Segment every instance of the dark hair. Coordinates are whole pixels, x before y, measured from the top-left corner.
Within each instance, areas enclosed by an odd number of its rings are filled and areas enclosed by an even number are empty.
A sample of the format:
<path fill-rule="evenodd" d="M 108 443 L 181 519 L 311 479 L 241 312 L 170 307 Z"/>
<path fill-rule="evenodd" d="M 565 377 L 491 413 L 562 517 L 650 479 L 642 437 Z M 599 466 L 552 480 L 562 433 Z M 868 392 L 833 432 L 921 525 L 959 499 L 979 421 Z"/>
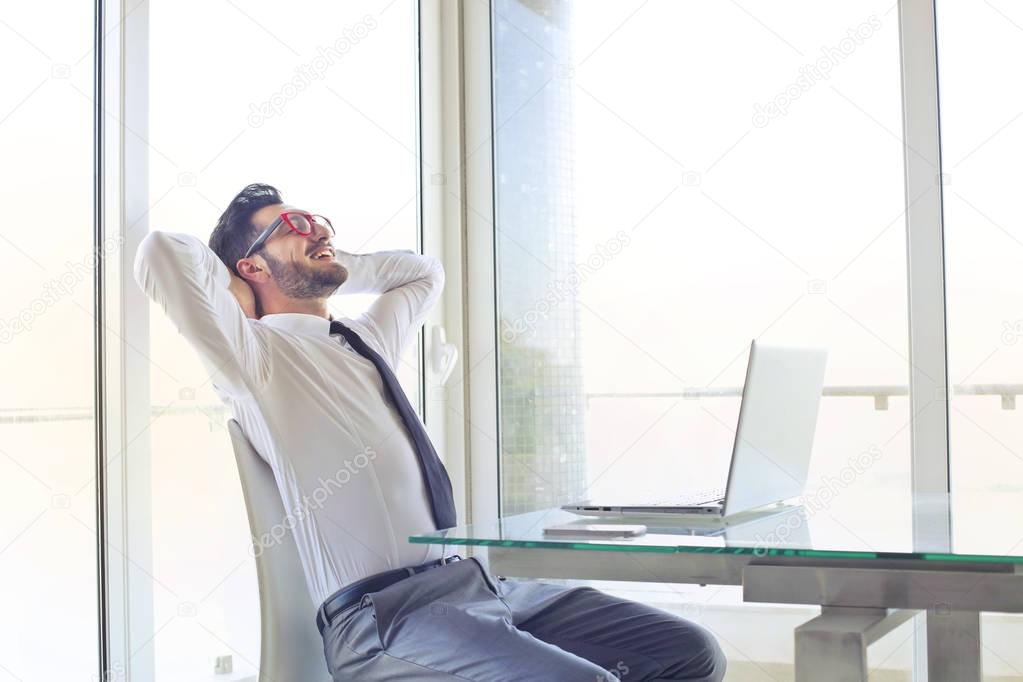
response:
<path fill-rule="evenodd" d="M 208 245 L 234 273 L 238 275 L 235 265 L 239 259 L 243 258 L 248 248 L 258 235 L 259 229 L 252 224 L 252 215 L 265 206 L 284 203 L 280 193 L 275 187 L 265 184 L 255 183 L 247 186 L 234 197 L 219 219 L 209 239 Z"/>

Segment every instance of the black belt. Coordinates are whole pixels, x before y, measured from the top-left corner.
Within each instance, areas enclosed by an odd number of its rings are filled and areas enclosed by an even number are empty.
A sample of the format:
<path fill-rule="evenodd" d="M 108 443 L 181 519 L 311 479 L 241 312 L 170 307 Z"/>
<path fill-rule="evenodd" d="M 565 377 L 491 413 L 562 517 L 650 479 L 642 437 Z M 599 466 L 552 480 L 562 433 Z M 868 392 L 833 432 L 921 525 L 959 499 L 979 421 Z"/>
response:
<path fill-rule="evenodd" d="M 458 555 L 453 555 L 415 566 L 391 570 L 375 574 L 359 580 L 341 589 L 331 596 L 327 598 L 317 613 L 316 622 L 321 635 L 325 629 L 340 612 L 359 602 L 365 594 L 381 590 L 403 579 L 432 568 L 463 559 Z"/>

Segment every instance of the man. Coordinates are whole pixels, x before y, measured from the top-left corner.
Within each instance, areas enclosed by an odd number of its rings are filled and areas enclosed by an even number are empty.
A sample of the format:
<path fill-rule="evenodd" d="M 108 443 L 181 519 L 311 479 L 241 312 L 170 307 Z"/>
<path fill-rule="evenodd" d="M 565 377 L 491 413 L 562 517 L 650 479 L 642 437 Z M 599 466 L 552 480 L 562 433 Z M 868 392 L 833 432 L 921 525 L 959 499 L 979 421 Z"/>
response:
<path fill-rule="evenodd" d="M 478 559 L 444 555 L 444 546 L 409 544 L 408 535 L 457 525 L 450 481 L 420 422 L 393 375 L 402 353 L 441 294 L 444 277 L 439 261 L 406 250 L 357 255 L 337 250 L 330 220 L 285 204 L 276 188 L 254 183 L 237 195 L 223 213 L 206 246 L 189 235 L 154 232 L 143 241 L 136 256 L 135 276 L 143 291 L 160 305 L 201 356 L 216 389 L 276 477 L 285 508 L 294 511 L 294 535 L 323 638 L 327 665 L 335 680 L 548 680 L 560 682 L 603 680 L 722 680 L 725 660 L 713 637 L 700 627 L 658 609 L 612 597 L 588 586 L 569 587 L 536 581 L 495 580 Z M 379 293 L 367 312 L 356 319 L 333 319 L 326 300 L 337 291 Z"/>

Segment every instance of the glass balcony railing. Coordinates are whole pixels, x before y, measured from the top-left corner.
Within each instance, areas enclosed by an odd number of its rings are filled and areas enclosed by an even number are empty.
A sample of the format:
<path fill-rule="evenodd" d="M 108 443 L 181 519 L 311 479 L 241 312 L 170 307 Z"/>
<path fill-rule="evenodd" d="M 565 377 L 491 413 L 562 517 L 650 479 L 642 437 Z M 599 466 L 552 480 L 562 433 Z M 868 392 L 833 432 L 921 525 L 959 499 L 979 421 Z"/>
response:
<path fill-rule="evenodd" d="M 44 408 L 0 408 L 0 424 L 73 421 L 93 419 L 92 407 L 83 406 Z M 742 393 L 742 386 L 727 387 L 694 387 L 672 392 L 588 392 L 583 394 L 588 402 L 592 400 L 627 398 L 635 399 L 658 398 L 690 399 L 740 397 Z M 908 396 L 909 390 L 906 385 L 836 385 L 823 387 L 822 396 L 830 398 L 873 398 L 875 410 L 887 410 L 890 398 Z M 1023 395 L 1023 383 L 979 383 L 975 384 L 960 384 L 953 387 L 952 396 L 999 397 L 1002 410 L 1015 410 L 1017 396 Z M 150 410 L 153 416 L 203 413 L 221 424 L 228 413 L 226 406 L 218 403 L 205 404 L 154 406 Z"/>

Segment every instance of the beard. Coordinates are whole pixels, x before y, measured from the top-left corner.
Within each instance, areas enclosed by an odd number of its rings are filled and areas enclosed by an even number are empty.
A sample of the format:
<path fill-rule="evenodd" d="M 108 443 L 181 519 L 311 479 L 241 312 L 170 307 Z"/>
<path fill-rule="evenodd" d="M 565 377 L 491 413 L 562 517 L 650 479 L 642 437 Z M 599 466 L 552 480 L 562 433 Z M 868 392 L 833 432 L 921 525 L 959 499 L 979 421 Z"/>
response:
<path fill-rule="evenodd" d="M 282 293 L 291 298 L 297 299 L 322 298 L 329 296 L 348 279 L 348 271 L 339 263 L 334 260 L 330 266 L 314 266 L 303 263 L 281 261 L 265 253 L 264 257 L 275 282 Z"/>

